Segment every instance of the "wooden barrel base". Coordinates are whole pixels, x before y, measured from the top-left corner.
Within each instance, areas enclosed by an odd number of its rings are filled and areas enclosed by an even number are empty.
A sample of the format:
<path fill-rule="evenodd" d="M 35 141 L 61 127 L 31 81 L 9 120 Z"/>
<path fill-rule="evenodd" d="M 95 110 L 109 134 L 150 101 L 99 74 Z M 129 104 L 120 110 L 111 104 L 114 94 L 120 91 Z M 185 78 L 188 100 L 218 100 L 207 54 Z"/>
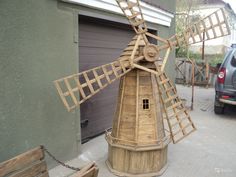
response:
<path fill-rule="evenodd" d="M 119 147 L 111 146 L 113 145 L 108 144 L 109 147 L 108 152 L 108 159 L 106 163 L 108 167 L 111 172 L 118 176 L 123 176 L 144 177 L 148 177 L 161 175 L 166 169 L 167 167 L 167 146 L 161 149 L 159 148 L 151 150 L 142 151 L 130 150 L 130 148 L 127 149 Z"/>
<path fill-rule="evenodd" d="M 154 173 L 138 174 L 131 174 L 117 171 L 113 169 L 112 168 L 110 165 L 109 161 L 107 159 L 106 163 L 107 167 L 108 167 L 109 171 L 117 176 L 126 177 L 126 176 L 131 177 L 148 177 L 161 176 L 166 170 L 168 166 L 168 162 L 159 172 Z"/>

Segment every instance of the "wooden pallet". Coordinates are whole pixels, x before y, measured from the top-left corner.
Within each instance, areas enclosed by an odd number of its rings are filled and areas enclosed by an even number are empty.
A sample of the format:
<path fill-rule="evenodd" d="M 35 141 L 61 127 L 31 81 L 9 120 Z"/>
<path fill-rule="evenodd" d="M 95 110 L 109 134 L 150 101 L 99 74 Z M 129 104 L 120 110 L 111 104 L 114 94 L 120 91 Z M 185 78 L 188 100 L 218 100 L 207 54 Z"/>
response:
<path fill-rule="evenodd" d="M 31 150 L 21 154 L 9 160 L 0 163 L 0 177 L 5 177 L 10 175 L 12 177 L 32 177 L 36 176 L 45 177 L 49 177 L 47 166 L 44 156 L 44 153 L 41 147 L 38 147 Z"/>
<path fill-rule="evenodd" d="M 1 163 L 0 164 L 0 177 L 49 177 L 48 169 L 46 164 L 44 150 L 42 146 L 40 146 L 19 155 Z M 98 168 L 94 162 L 92 162 L 85 166 L 79 171 L 74 174 L 73 177 L 97 177 L 98 173 Z"/>

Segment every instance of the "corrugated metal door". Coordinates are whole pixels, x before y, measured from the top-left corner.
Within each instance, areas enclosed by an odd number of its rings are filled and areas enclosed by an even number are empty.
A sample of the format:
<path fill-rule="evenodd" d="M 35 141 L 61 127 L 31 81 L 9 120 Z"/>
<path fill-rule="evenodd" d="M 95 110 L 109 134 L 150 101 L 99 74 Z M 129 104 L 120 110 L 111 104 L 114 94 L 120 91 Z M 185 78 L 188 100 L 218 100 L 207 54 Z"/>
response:
<path fill-rule="evenodd" d="M 118 58 L 120 54 L 135 34 L 131 28 L 127 25 L 96 19 L 83 16 L 79 16 L 79 67 L 80 71 L 86 70 L 104 64 L 111 62 Z M 82 133 L 82 140 L 84 141 L 103 132 L 107 128 L 111 127 L 113 116 L 115 110 L 116 100 L 118 92 L 118 87 L 119 81 L 115 82 L 96 95 L 82 104 L 80 107 L 81 111 Z"/>

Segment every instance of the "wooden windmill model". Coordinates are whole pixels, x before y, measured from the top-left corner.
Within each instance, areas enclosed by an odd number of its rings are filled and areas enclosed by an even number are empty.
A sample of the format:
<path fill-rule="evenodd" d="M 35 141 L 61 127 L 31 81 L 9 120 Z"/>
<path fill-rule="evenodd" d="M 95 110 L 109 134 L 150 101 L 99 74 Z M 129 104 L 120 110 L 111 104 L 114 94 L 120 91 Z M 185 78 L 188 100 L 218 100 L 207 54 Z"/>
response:
<path fill-rule="evenodd" d="M 131 24 L 136 34 L 128 45 L 118 59 L 111 63 L 107 64 L 76 74 L 65 77 L 54 82 L 60 96 L 69 112 L 116 80 L 120 78 L 120 85 L 118 101 L 113 123 L 112 129 L 106 133 L 106 138 L 109 148 L 107 164 L 110 170 L 114 173 L 121 176 L 153 176 L 161 174 L 165 169 L 167 162 L 167 145 L 172 140 L 175 144 L 194 131 L 195 127 L 186 109 L 177 94 L 174 86 L 164 71 L 165 67 L 170 51 L 176 47 L 184 45 L 188 45 L 203 41 L 203 34 L 205 31 L 206 35 L 205 41 L 231 34 L 223 8 L 217 11 L 195 24 L 189 27 L 187 31 L 175 35 L 168 39 L 164 39 L 159 36 L 149 33 L 142 14 L 138 0 L 116 0 L 119 6 Z M 148 40 L 152 38 L 158 41 L 158 45 L 152 44 Z M 160 52 L 165 52 L 164 59 L 160 59 Z"/>

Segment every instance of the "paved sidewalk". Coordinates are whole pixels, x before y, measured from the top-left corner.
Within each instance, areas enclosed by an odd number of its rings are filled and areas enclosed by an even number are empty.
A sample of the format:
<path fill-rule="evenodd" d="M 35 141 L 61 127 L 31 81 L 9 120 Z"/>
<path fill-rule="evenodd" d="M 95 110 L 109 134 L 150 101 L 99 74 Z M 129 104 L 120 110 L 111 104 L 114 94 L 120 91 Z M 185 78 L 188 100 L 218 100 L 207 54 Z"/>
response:
<path fill-rule="evenodd" d="M 214 89 L 208 89 L 195 87 L 195 101 L 194 110 L 190 112 L 193 120 L 198 130 L 176 145 L 170 144 L 169 146 L 168 159 L 169 165 L 166 171 L 161 177 L 236 177 L 236 107 L 227 107 L 225 115 L 215 115 L 213 111 L 214 95 Z M 95 160 L 99 167 L 99 177 L 114 177 L 108 170 L 105 164 L 105 161 L 107 157 L 107 144 L 104 138 L 104 134 L 90 141 L 82 146 L 82 154 L 68 163 L 75 166 L 79 166 Z M 186 105 L 190 105 L 191 93 L 191 87 L 186 87 L 178 85 L 177 87 L 180 97 L 188 100 Z M 58 166 L 50 171 L 50 176 L 55 177 L 62 177 L 72 173 L 71 171 Z"/>

